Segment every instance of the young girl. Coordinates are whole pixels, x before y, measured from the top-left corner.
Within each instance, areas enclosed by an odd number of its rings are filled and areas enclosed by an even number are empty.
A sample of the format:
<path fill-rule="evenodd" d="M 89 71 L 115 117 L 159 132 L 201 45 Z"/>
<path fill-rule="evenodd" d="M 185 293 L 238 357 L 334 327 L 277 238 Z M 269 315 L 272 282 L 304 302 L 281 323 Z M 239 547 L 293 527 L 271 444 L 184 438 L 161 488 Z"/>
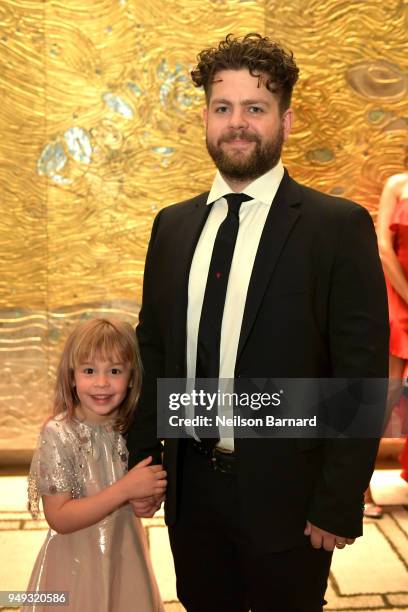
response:
<path fill-rule="evenodd" d="M 141 612 L 159 612 L 163 609 L 148 557 L 143 529 L 139 520 L 134 515 L 128 500 L 163 495 L 166 485 L 166 475 L 161 466 L 152 466 L 150 456 L 127 473 L 127 451 L 122 434 L 128 426 L 138 399 L 141 383 L 141 364 L 134 331 L 130 325 L 105 319 L 93 319 L 77 326 L 68 339 L 62 355 L 57 374 L 54 415 L 43 427 L 32 462 L 29 479 L 29 504 L 33 516 L 37 516 L 40 495 L 50 529 L 36 561 L 27 591 L 68 591 L 69 606 L 33 604 L 29 609 L 33 612 L 59 610 L 98 612 L 124 612 L 132 609 Z"/>

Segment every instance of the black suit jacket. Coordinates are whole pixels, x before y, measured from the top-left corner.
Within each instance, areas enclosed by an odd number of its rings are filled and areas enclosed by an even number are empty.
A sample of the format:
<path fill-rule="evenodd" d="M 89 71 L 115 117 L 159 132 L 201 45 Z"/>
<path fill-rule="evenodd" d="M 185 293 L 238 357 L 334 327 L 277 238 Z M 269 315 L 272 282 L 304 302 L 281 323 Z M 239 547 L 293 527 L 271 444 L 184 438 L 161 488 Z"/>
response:
<path fill-rule="evenodd" d="M 286 171 L 268 215 L 255 260 L 247 296 L 236 362 L 235 377 L 327 378 L 388 377 L 388 318 L 386 293 L 372 220 L 365 208 L 346 200 L 328 196 L 296 183 Z M 372 439 L 349 440 L 339 439 L 236 439 L 238 480 L 254 543 L 261 541 L 272 550 L 289 548 L 302 542 L 306 519 L 335 534 L 350 537 L 361 536 L 364 489 L 369 483 L 379 441 Z M 143 299 L 137 331 L 144 368 L 142 395 L 128 439 L 131 466 L 149 453 L 159 458 L 160 447 L 156 434 L 156 378 L 161 377 L 183 377 L 186 373 L 186 324 L 188 277 L 193 253 L 208 213 L 207 193 L 160 211 L 154 222 L 145 268 Z M 164 446 L 164 459 L 169 481 L 166 505 L 166 520 L 170 525 L 177 520 L 178 479 L 181 442 L 169 439 Z"/>

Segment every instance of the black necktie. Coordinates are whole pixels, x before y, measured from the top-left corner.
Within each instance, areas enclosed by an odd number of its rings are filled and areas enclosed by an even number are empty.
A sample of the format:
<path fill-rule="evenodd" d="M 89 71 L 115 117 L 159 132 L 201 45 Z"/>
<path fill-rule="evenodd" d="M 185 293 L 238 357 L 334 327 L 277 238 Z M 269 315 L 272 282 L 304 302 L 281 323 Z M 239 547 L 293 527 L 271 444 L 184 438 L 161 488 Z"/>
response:
<path fill-rule="evenodd" d="M 218 378 L 219 374 L 221 330 L 222 321 L 229 276 L 236 241 L 239 227 L 239 210 L 242 202 L 251 200 L 251 197 L 241 193 L 232 193 L 225 196 L 228 203 L 228 213 L 218 230 L 214 244 L 206 285 L 200 319 L 197 345 L 196 378 Z M 216 436 L 219 430 L 213 427 L 210 432 L 209 428 L 196 427 L 196 432 L 199 436 L 205 432 L 208 437 L 201 440 L 206 447 L 212 448 L 219 438 L 208 438 L 209 433 Z M 216 411 L 215 407 L 211 412 L 214 421 Z M 204 411 L 200 414 L 206 415 L 210 414 Z M 216 393 L 216 388 L 211 390 Z"/>

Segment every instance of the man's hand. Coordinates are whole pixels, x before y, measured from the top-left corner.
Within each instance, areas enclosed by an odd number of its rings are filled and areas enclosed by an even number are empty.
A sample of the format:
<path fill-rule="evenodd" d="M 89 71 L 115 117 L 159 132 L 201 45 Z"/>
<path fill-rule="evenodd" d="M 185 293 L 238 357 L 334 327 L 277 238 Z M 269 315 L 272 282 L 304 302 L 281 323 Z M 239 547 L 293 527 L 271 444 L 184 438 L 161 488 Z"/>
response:
<path fill-rule="evenodd" d="M 314 548 L 318 549 L 323 547 L 326 551 L 333 551 L 335 547 L 342 550 L 348 543 L 350 545 L 354 543 L 355 539 L 335 535 L 320 528 L 307 521 L 304 533 L 306 536 L 310 536 L 310 540 L 311 544 Z"/>
<path fill-rule="evenodd" d="M 142 518 L 152 518 L 159 509 L 162 503 L 165 498 L 165 494 L 158 496 L 152 496 L 141 499 L 130 500 L 134 513 L 137 517 Z"/>

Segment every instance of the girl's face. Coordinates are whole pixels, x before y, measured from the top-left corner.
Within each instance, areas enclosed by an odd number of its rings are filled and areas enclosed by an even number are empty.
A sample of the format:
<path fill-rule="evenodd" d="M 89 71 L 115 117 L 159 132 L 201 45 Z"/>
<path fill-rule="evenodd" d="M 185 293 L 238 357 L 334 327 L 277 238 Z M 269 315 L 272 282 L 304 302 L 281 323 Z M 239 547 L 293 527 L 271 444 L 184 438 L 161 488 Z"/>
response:
<path fill-rule="evenodd" d="M 78 416 L 92 423 L 103 423 L 116 415 L 118 408 L 127 394 L 131 376 L 131 369 L 129 363 L 105 361 L 96 358 L 79 365 L 74 371 L 74 383 L 79 401 L 79 405 L 76 410 Z"/>

